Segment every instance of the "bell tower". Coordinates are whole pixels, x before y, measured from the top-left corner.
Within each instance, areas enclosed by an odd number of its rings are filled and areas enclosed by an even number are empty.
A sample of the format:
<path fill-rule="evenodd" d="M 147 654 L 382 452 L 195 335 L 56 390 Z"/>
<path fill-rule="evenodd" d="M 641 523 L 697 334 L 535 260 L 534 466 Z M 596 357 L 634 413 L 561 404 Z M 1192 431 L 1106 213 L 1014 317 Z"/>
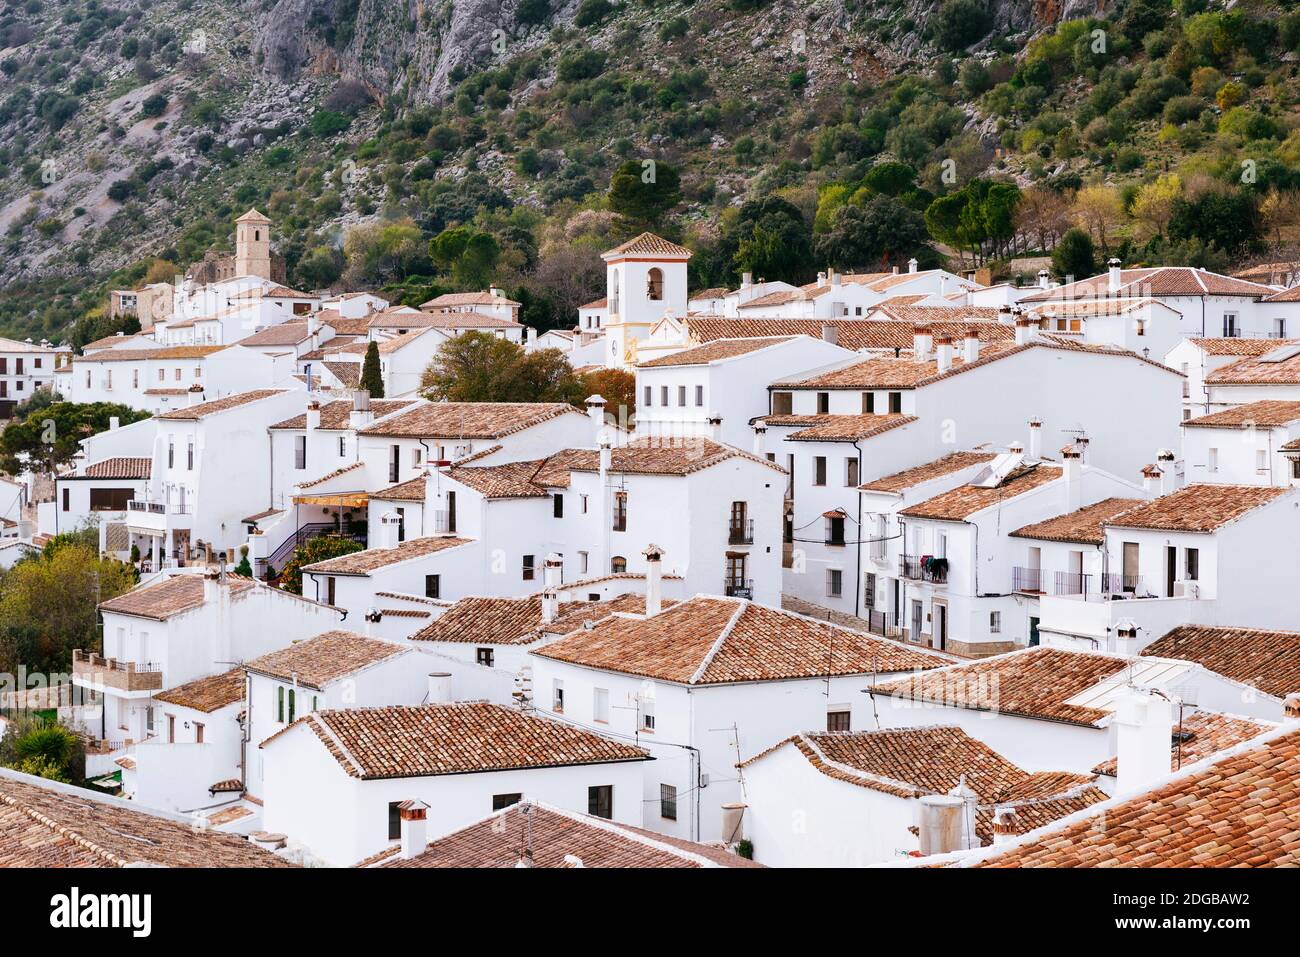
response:
<path fill-rule="evenodd" d="M 270 230 L 271 220 L 255 209 L 251 209 L 236 220 L 236 246 L 234 275 L 239 276 L 254 276 L 270 280 L 271 276 Z"/>

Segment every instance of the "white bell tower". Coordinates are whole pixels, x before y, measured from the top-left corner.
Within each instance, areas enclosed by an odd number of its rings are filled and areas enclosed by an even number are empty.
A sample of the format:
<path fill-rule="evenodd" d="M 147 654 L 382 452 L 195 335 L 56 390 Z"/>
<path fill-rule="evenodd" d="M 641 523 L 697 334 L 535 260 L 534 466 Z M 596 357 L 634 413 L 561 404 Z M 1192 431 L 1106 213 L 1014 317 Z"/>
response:
<path fill-rule="evenodd" d="M 630 368 L 636 362 L 636 343 L 647 338 L 654 325 L 666 315 L 684 317 L 688 308 L 687 264 L 692 254 L 690 250 L 647 232 L 601 255 L 607 266 L 608 319 L 606 325 L 607 350 L 605 364 L 609 368 Z"/>

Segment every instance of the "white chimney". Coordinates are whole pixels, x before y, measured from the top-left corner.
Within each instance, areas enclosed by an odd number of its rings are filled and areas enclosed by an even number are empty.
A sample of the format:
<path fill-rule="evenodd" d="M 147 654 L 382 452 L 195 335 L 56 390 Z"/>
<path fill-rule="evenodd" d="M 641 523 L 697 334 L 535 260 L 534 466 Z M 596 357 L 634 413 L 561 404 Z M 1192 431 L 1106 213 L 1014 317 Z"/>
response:
<path fill-rule="evenodd" d="M 918 802 L 920 850 L 922 856 L 948 853 L 964 849 L 964 830 L 963 821 L 965 802 L 962 798 L 950 795 L 930 794 L 921 796 Z"/>
<path fill-rule="evenodd" d="M 313 399 L 308 403 L 305 417 L 307 433 L 311 433 L 320 428 L 321 420 L 321 411 L 319 401 Z"/>
<path fill-rule="evenodd" d="M 925 361 L 929 360 L 932 343 L 930 327 L 923 325 L 914 326 L 913 347 L 913 358 L 917 361 Z"/>
<path fill-rule="evenodd" d="M 722 443 L 722 433 L 721 429 L 722 419 L 721 415 L 715 411 L 710 413 L 708 418 L 709 434 L 711 440 L 718 443 Z"/>
<path fill-rule="evenodd" d="M 980 342 L 977 330 L 973 328 L 969 328 L 965 331 L 962 342 L 963 361 L 968 364 L 978 361 L 980 354 Z"/>
<path fill-rule="evenodd" d="M 941 335 L 934 340 L 938 374 L 944 374 L 951 371 L 953 358 L 953 345 L 950 337 L 946 335 Z"/>
<path fill-rule="evenodd" d="M 742 803 L 724 803 L 721 807 L 721 826 L 722 842 L 726 845 L 735 845 L 744 839 L 744 819 L 747 806 Z"/>
<path fill-rule="evenodd" d="M 742 275 L 741 289 L 748 289 L 752 284 L 752 272 L 744 272 Z"/>
<path fill-rule="evenodd" d="M 203 403 L 203 390 L 201 385 L 195 383 L 189 387 L 187 394 L 187 404 L 192 407 Z"/>
<path fill-rule="evenodd" d="M 606 486 L 608 473 L 612 467 L 612 450 L 609 441 L 602 441 L 599 446 L 599 469 L 602 489 Z"/>
<path fill-rule="evenodd" d="M 754 426 L 754 446 L 753 450 L 755 455 L 761 457 L 765 457 L 765 441 L 766 425 L 759 424 Z"/>
<path fill-rule="evenodd" d="M 1018 833 L 1018 821 L 1014 808 L 1008 806 L 995 809 L 993 820 L 993 842 L 995 846 L 1004 845 L 1012 841 Z"/>
<path fill-rule="evenodd" d="M 378 609 L 374 607 L 368 608 L 363 616 L 364 623 L 364 633 L 367 638 L 372 638 L 375 625 L 382 620 L 382 612 Z"/>
<path fill-rule="evenodd" d="M 109 431 L 117 430 L 120 426 L 120 418 L 117 416 L 112 416 L 109 420 Z"/>
<path fill-rule="evenodd" d="M 898 275 L 900 270 L 898 266 L 896 265 L 892 267 L 892 274 L 894 275 Z"/>
<path fill-rule="evenodd" d="M 819 271 L 817 274 L 817 287 L 825 287 L 827 283 L 827 277 L 825 272 Z"/>
<path fill-rule="evenodd" d="M 1176 490 L 1175 458 L 1174 451 L 1167 449 L 1161 449 L 1157 455 L 1157 466 L 1161 471 L 1160 495 L 1169 495 Z"/>
<path fill-rule="evenodd" d="M 1293 692 L 1285 696 L 1283 703 L 1284 711 L 1284 719 L 1287 721 L 1293 721 L 1300 720 L 1300 693 Z"/>
<path fill-rule="evenodd" d="M 1028 421 L 1029 434 L 1028 451 L 1029 461 L 1033 462 L 1037 462 L 1041 459 L 1042 451 L 1042 446 L 1041 431 L 1042 423 L 1041 419 L 1035 418 Z"/>
<path fill-rule="evenodd" d="M 203 577 L 203 600 L 205 604 L 218 602 L 220 595 L 220 590 L 219 572 L 215 567 L 209 566 L 205 571 Z"/>
<path fill-rule="evenodd" d="M 1082 455 L 1076 448 L 1071 447 L 1063 451 L 1066 509 L 1067 513 L 1076 511 L 1082 507 Z"/>
<path fill-rule="evenodd" d="M 428 685 L 428 704 L 432 705 L 447 704 L 452 701 L 452 674 L 448 672 L 432 672 L 427 675 Z"/>
<path fill-rule="evenodd" d="M 909 274 L 913 274 L 917 272 L 918 266 L 918 261 L 914 258 L 908 259 L 908 270 Z"/>
<path fill-rule="evenodd" d="M 946 273 L 941 273 L 939 279 L 940 279 L 939 288 L 939 297 L 946 297 L 947 289 L 948 277 Z"/>
<path fill-rule="evenodd" d="M 558 592 L 562 570 L 562 559 L 557 553 L 550 553 L 545 558 L 543 568 L 543 579 L 544 587 L 541 597 L 541 620 L 543 624 L 550 624 L 558 617 L 559 607 L 559 597 Z"/>
<path fill-rule="evenodd" d="M 352 397 L 352 408 L 349 414 L 349 427 L 354 430 L 362 429 L 369 425 L 373 418 L 370 406 L 370 398 L 369 391 L 365 389 L 360 389 L 353 392 Z"/>
<path fill-rule="evenodd" d="M 536 328 L 528 327 L 526 335 L 526 342 L 528 347 L 535 347 L 537 342 L 538 336 Z"/>
<path fill-rule="evenodd" d="M 418 800 L 409 800 L 401 803 L 398 808 L 400 823 L 400 859 L 408 860 L 423 854 L 428 846 L 427 823 L 427 815 L 428 805 Z"/>
<path fill-rule="evenodd" d="M 646 578 L 646 617 L 652 617 L 658 614 L 662 609 L 662 549 L 652 544 L 643 551 L 647 563 Z"/>
<path fill-rule="evenodd" d="M 830 282 L 833 287 L 841 286 L 842 282 L 841 274 L 838 270 L 831 269 L 829 273 Z"/>
<path fill-rule="evenodd" d="M 1050 276 L 1049 271 L 1045 269 L 1041 269 L 1037 275 L 1037 284 L 1040 289 L 1045 289 L 1049 288 L 1050 280 Z"/>
<path fill-rule="evenodd" d="M 1158 488 L 1157 481 L 1160 477 L 1161 473 L 1159 467 L 1150 465 L 1145 467 L 1141 470 L 1144 498 L 1149 500 L 1155 497 L 1158 493 Z"/>
<path fill-rule="evenodd" d="M 1022 315 L 1015 320 L 1015 345 L 1024 345 L 1036 341 L 1039 324 L 1037 319 Z"/>
<path fill-rule="evenodd" d="M 605 424 L 605 411 L 607 404 L 606 400 L 598 394 L 593 394 L 586 399 L 585 404 L 587 414 L 595 424 L 598 430 L 602 428 Z"/>
<path fill-rule="evenodd" d="M 379 520 L 379 540 L 374 547 L 389 549 L 396 548 L 399 543 L 399 527 L 401 519 L 397 512 L 391 510 L 383 513 Z"/>
<path fill-rule="evenodd" d="M 1155 781 L 1170 774 L 1173 724 L 1174 719 L 1172 702 L 1161 694 L 1132 687 L 1118 700 L 1113 719 L 1117 760 L 1116 796 L 1122 796 L 1145 790 Z"/>
<path fill-rule="evenodd" d="M 1008 325 L 1014 323 L 1014 315 L 1012 311 L 1011 306 L 1007 304 L 1003 304 L 998 309 L 997 322 Z"/>
<path fill-rule="evenodd" d="M 306 328 L 309 337 L 316 337 L 319 333 L 321 324 L 319 314 L 315 312 L 312 312 L 307 315 L 306 322 Z"/>
<path fill-rule="evenodd" d="M 833 344 L 838 344 L 838 328 L 834 324 L 828 323 L 823 323 L 821 336 L 824 341 Z"/>
<path fill-rule="evenodd" d="M 1107 261 L 1108 271 L 1108 292 L 1113 294 L 1118 292 L 1122 283 L 1121 276 L 1121 261 L 1117 258 L 1112 258 Z"/>

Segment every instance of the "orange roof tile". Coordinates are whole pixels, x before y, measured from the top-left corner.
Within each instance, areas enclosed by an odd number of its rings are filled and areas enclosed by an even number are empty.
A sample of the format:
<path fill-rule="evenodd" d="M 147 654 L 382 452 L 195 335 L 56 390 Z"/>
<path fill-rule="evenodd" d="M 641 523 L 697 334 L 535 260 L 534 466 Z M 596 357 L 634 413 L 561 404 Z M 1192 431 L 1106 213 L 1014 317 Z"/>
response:
<path fill-rule="evenodd" d="M 1210 533 L 1287 493 L 1290 489 L 1282 487 L 1194 484 L 1182 488 L 1131 509 L 1104 523 L 1108 526 Z"/>
<path fill-rule="evenodd" d="M 900 493 L 912 487 L 972 466 L 986 464 L 996 457 L 995 453 L 972 452 L 965 451 L 951 453 L 939 459 L 865 483 L 858 488 L 863 491 Z"/>
<path fill-rule="evenodd" d="M 1281 698 L 1300 690 L 1300 632 L 1227 626 L 1181 625 L 1168 632 L 1143 650 L 1142 654 L 1191 661 L 1228 678 L 1257 688 L 1266 694 Z"/>
<path fill-rule="evenodd" d="M 243 668 L 248 672 L 285 680 L 293 680 L 301 685 L 320 690 L 333 681 L 353 674 L 380 662 L 409 651 L 405 646 L 370 638 L 346 630 L 332 630 L 245 662 Z"/>
<path fill-rule="evenodd" d="M 1105 539 L 1103 522 L 1145 502 L 1141 499 L 1113 497 L 1102 500 L 1074 511 L 1024 526 L 1009 533 L 1011 536 L 1063 542 L 1101 545 Z"/>
<path fill-rule="evenodd" d="M 1040 463 L 1023 466 L 994 487 L 961 485 L 907 508 L 898 513 L 906 517 L 953 521 L 962 521 L 977 512 L 1061 478 L 1064 471 L 1058 466 Z"/>

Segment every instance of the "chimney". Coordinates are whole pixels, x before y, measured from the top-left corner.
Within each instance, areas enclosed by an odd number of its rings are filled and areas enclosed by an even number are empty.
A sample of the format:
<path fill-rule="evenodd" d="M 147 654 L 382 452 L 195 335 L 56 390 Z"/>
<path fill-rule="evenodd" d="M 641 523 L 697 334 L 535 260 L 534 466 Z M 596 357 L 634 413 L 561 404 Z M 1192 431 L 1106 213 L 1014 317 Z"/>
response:
<path fill-rule="evenodd" d="M 599 467 L 601 486 L 603 489 L 606 485 L 608 472 L 612 469 L 612 452 L 610 444 L 607 440 L 601 442 L 599 446 Z"/>
<path fill-rule="evenodd" d="M 605 411 L 607 404 L 606 400 L 598 394 L 593 394 L 586 399 L 585 404 L 587 414 L 599 430 L 605 425 Z"/>
<path fill-rule="evenodd" d="M 210 564 L 203 573 L 203 604 L 214 603 L 219 601 L 221 591 L 218 570 Z"/>
<path fill-rule="evenodd" d="M 709 431 L 709 435 L 712 441 L 718 443 L 722 443 L 722 430 L 721 432 L 722 416 L 716 411 L 710 413 L 708 419 Z"/>
<path fill-rule="evenodd" d="M 825 287 L 827 283 L 827 276 L 825 272 L 819 271 L 817 275 L 817 287 Z"/>
<path fill-rule="evenodd" d="M 1067 513 L 1076 511 L 1082 507 L 1082 491 L 1081 486 L 1082 458 L 1081 454 L 1076 447 L 1068 447 L 1063 451 L 1066 506 L 1065 510 Z"/>
<path fill-rule="evenodd" d="M 1011 306 L 1007 304 L 1002 304 L 998 309 L 997 322 L 1008 325 L 1014 323 L 1014 316 L 1012 312 Z"/>
<path fill-rule="evenodd" d="M 939 295 L 941 298 L 946 296 L 948 278 L 946 273 L 941 273 L 939 279 L 940 279 L 939 288 Z"/>
<path fill-rule="evenodd" d="M 528 347 L 535 347 L 537 342 L 538 336 L 536 328 L 528 327 L 526 337 Z"/>
<path fill-rule="evenodd" d="M 365 389 L 359 389 L 352 392 L 352 407 L 349 414 L 349 427 L 353 430 L 359 430 L 369 425 L 373 418 L 370 406 L 370 398 L 369 391 Z"/>
<path fill-rule="evenodd" d="M 1043 289 L 1049 288 L 1050 280 L 1050 276 L 1049 271 L 1045 269 L 1040 269 L 1037 275 L 1037 282 L 1038 288 Z"/>
<path fill-rule="evenodd" d="M 1160 693 L 1132 687 L 1118 701 L 1114 711 L 1115 741 L 1117 760 L 1116 796 L 1122 796 L 1145 790 L 1155 781 L 1171 773 L 1171 754 L 1174 719 L 1172 702 Z"/>
<path fill-rule="evenodd" d="M 1041 444 L 1041 431 L 1042 423 L 1041 419 L 1035 418 L 1028 421 L 1029 434 L 1028 451 L 1028 460 L 1032 462 L 1038 462 L 1041 458 L 1042 445 Z"/>
<path fill-rule="evenodd" d="M 842 283 L 841 273 L 837 270 L 831 269 L 829 273 L 830 282 L 833 287 L 839 287 Z"/>
<path fill-rule="evenodd" d="M 932 339 L 929 325 L 920 325 L 914 326 L 913 347 L 914 361 L 927 361 L 930 355 Z"/>
<path fill-rule="evenodd" d="M 995 846 L 1004 845 L 1012 841 L 1018 833 L 1018 819 L 1013 807 L 996 808 L 993 820 L 993 842 Z"/>
<path fill-rule="evenodd" d="M 908 259 L 908 270 L 909 274 L 916 274 L 918 266 L 918 261 L 914 258 Z"/>
<path fill-rule="evenodd" d="M 1160 467 L 1153 465 L 1148 465 L 1141 469 L 1144 498 L 1150 500 L 1156 496 L 1158 487 L 1157 482 L 1161 475 Z"/>
<path fill-rule="evenodd" d="M 374 626 L 380 622 L 383 616 L 381 611 L 374 607 L 369 607 L 363 615 L 365 637 L 370 638 L 374 638 Z"/>
<path fill-rule="evenodd" d="M 826 342 L 832 344 L 838 344 L 838 327 L 830 323 L 825 323 L 822 327 L 821 338 Z"/>
<path fill-rule="evenodd" d="M 944 374 L 951 371 L 953 358 L 953 347 L 951 337 L 943 333 L 934 339 L 938 374 Z"/>
<path fill-rule="evenodd" d="M 558 590 L 562 573 L 562 559 L 557 553 L 550 553 L 545 558 L 543 568 L 543 581 L 544 587 L 541 598 L 541 620 L 543 624 L 550 624 L 558 617 L 559 605 Z"/>
<path fill-rule="evenodd" d="M 495 298 L 505 298 L 502 287 L 492 286 L 489 289 L 490 295 Z"/>
<path fill-rule="evenodd" d="M 399 543 L 398 538 L 399 526 L 401 519 L 397 512 L 391 510 L 383 513 L 379 520 L 379 540 L 374 547 L 389 549 L 396 548 Z"/>
<path fill-rule="evenodd" d="M 752 272 L 744 272 L 742 275 L 741 289 L 748 289 L 752 284 Z"/>
<path fill-rule="evenodd" d="M 744 818 L 747 807 L 744 803 L 724 803 L 721 807 L 721 826 L 722 842 L 728 846 L 736 844 L 744 840 Z"/>
<path fill-rule="evenodd" d="M 427 848 L 428 841 L 426 816 L 428 805 L 418 800 L 409 800 L 401 803 L 398 808 L 400 823 L 400 858 L 408 861 L 422 854 Z"/>
<path fill-rule="evenodd" d="M 1114 294 L 1119 291 L 1121 284 L 1121 261 L 1117 258 L 1113 257 L 1107 261 L 1108 271 L 1108 292 Z"/>
<path fill-rule="evenodd" d="M 765 440 L 766 426 L 762 424 L 758 424 L 754 426 L 754 454 L 759 457 L 765 457 Z"/>
<path fill-rule="evenodd" d="M 894 275 L 898 275 L 900 270 L 898 266 L 896 265 L 892 267 L 892 274 Z"/>
<path fill-rule="evenodd" d="M 112 416 L 109 420 L 109 431 L 117 430 L 120 426 L 120 418 L 117 416 Z"/>
<path fill-rule="evenodd" d="M 646 617 L 652 617 L 658 614 L 662 609 L 662 549 L 652 543 L 643 552 L 647 562 L 646 581 Z"/>
<path fill-rule="evenodd" d="M 975 328 L 971 327 L 965 330 L 962 345 L 964 362 L 968 364 L 978 361 L 980 354 L 980 340 L 978 336 L 978 332 Z"/>
<path fill-rule="evenodd" d="M 321 324 L 318 312 L 310 312 L 306 318 L 306 327 L 308 336 L 313 338 L 313 344 L 315 344 L 315 340 L 319 333 Z"/>
<path fill-rule="evenodd" d="M 188 388 L 187 395 L 187 404 L 192 407 L 203 403 L 203 387 L 196 382 Z"/>
<path fill-rule="evenodd" d="M 1161 449 L 1157 455 L 1157 466 L 1161 472 L 1160 495 L 1169 495 L 1176 490 L 1175 458 L 1174 451 L 1167 449 Z"/>
<path fill-rule="evenodd" d="M 1290 693 L 1284 699 L 1283 703 L 1285 719 L 1291 721 L 1300 720 L 1300 693 Z"/>
<path fill-rule="evenodd" d="M 963 849 L 963 816 L 965 801 L 960 797 L 950 795 L 928 794 L 920 797 L 918 802 L 920 850 L 922 856 L 948 853 Z"/>
<path fill-rule="evenodd" d="M 308 403 L 306 413 L 306 429 L 309 434 L 320 428 L 321 420 L 321 413 L 320 404 L 318 400 L 313 399 Z"/>
<path fill-rule="evenodd" d="M 428 704 L 434 705 L 449 704 L 452 700 L 452 674 L 448 672 L 432 672 L 427 675 L 428 687 Z"/>
<path fill-rule="evenodd" d="M 1039 324 L 1037 319 L 1029 316 L 1021 315 L 1015 319 L 1015 345 L 1025 345 L 1036 341 Z"/>

